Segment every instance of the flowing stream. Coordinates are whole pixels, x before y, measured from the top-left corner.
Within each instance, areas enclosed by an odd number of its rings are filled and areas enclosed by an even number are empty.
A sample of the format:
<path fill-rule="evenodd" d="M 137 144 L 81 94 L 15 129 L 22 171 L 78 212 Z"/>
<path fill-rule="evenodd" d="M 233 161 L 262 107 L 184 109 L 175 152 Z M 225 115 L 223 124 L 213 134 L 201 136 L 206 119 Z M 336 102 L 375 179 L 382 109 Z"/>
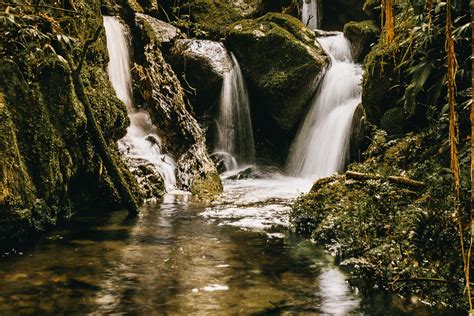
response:
<path fill-rule="evenodd" d="M 350 134 L 354 112 L 357 106 L 361 101 L 361 90 L 360 85 L 362 78 L 362 67 L 353 62 L 350 43 L 341 32 L 335 35 L 318 38 L 319 43 L 330 57 L 331 63 L 325 75 L 318 92 L 313 101 L 310 109 L 292 145 L 291 151 L 288 159 L 287 168 L 291 175 L 315 179 L 326 177 L 344 169 L 349 150 Z"/>
<path fill-rule="evenodd" d="M 115 90 L 118 97 L 127 107 L 130 125 L 127 129 L 127 133 L 125 137 L 119 141 L 119 148 L 129 167 L 132 171 L 142 166 L 146 166 L 152 170 L 160 174 L 164 181 L 167 192 L 176 188 L 175 168 L 175 163 L 171 157 L 162 153 L 160 149 L 160 140 L 156 132 L 156 128 L 153 124 L 148 113 L 144 111 L 136 111 L 133 104 L 132 97 L 132 81 L 131 76 L 129 51 L 125 27 L 114 17 L 104 16 L 104 23 L 107 39 L 107 47 L 110 59 L 107 70 L 112 85 Z"/>
<path fill-rule="evenodd" d="M 219 104 L 219 112 L 217 122 L 217 142 L 215 152 L 221 155 L 225 160 L 225 165 L 227 170 L 233 170 L 243 165 L 255 164 L 255 153 L 253 131 L 250 112 L 250 102 L 245 82 L 238 62 L 234 55 L 231 53 L 233 64 L 233 69 L 226 73 L 225 72 Z"/>

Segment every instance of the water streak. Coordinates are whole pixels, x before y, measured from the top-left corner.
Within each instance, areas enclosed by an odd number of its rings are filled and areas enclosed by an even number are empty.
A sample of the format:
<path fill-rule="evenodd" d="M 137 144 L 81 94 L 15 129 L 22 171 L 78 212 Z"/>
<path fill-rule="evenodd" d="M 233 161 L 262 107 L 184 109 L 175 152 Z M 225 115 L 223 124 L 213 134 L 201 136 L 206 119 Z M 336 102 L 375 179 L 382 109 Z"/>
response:
<path fill-rule="evenodd" d="M 321 24 L 321 4 L 319 0 L 303 0 L 302 15 L 301 19 L 303 23 L 309 27 L 309 28 L 314 30 L 319 28 Z"/>
<path fill-rule="evenodd" d="M 148 113 L 134 110 L 132 98 L 132 82 L 130 66 L 130 58 L 125 27 L 114 17 L 105 17 L 104 18 L 104 26 L 106 31 L 107 45 L 110 60 L 107 69 L 108 74 L 113 87 L 119 99 L 123 101 L 127 107 L 129 119 L 131 123 L 127 130 L 126 136 L 118 142 L 120 151 L 131 169 L 142 167 L 148 168 L 155 172 L 160 174 L 165 183 L 166 190 L 169 191 L 174 189 L 176 185 L 175 170 L 175 163 L 171 157 L 162 153 L 160 147 L 160 140 L 156 133 L 156 128 L 153 124 Z"/>
<path fill-rule="evenodd" d="M 235 169 L 240 165 L 247 165 L 255 163 L 255 152 L 251 118 L 250 111 L 250 102 L 245 82 L 238 62 L 234 55 L 230 53 L 234 64 L 232 71 L 225 73 L 221 93 L 219 104 L 219 112 L 217 122 L 217 142 L 215 152 L 222 156 L 226 153 L 230 155 L 225 163 L 227 170 Z"/>
<path fill-rule="evenodd" d="M 291 175 L 315 179 L 331 175 L 338 171 L 342 171 L 345 165 L 349 151 L 350 134 L 354 112 L 361 99 L 361 91 L 360 84 L 362 77 L 362 69 L 360 65 L 355 64 L 352 60 L 351 48 L 349 43 L 342 33 L 336 35 L 320 38 L 318 41 L 331 59 L 331 65 L 327 71 L 317 94 L 292 146 L 287 165 L 287 169 Z"/>

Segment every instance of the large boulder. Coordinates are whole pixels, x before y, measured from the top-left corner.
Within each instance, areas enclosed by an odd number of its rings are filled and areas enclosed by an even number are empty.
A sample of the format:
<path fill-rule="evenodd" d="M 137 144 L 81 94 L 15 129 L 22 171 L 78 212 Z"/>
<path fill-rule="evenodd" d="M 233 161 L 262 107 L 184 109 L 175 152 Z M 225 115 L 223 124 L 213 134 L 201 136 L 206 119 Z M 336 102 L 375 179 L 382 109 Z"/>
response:
<path fill-rule="evenodd" d="M 321 47 L 315 43 L 315 35 L 297 19 L 287 15 L 275 13 L 269 13 L 262 17 L 254 20 L 242 20 L 229 27 L 226 44 L 236 56 L 249 85 L 250 92 L 254 107 L 254 123 L 269 140 L 284 151 L 288 150 L 288 144 L 305 113 L 308 105 L 317 88 L 317 82 L 328 64 L 328 59 Z"/>
<path fill-rule="evenodd" d="M 260 10 L 261 5 L 260 0 L 190 0 L 186 1 L 180 1 L 174 10 L 176 14 L 180 19 L 182 26 L 198 37 L 203 37 L 218 40 L 222 37 L 227 26 L 239 20 L 255 16 Z"/>
<path fill-rule="evenodd" d="M 372 45 L 377 42 L 380 32 L 380 27 L 375 21 L 371 20 L 364 20 L 366 21 L 356 22 L 352 21 L 346 24 L 343 31 L 345 36 L 348 38 L 351 43 L 354 59 L 357 62 L 361 63 L 365 57 L 370 51 Z"/>
<path fill-rule="evenodd" d="M 136 93 L 139 102 L 150 114 L 153 121 L 157 128 L 157 132 L 161 139 L 161 146 L 175 157 L 177 162 L 177 178 L 179 187 L 199 195 L 214 196 L 222 191 L 222 186 L 215 165 L 211 160 L 207 151 L 204 133 L 186 106 L 184 100 L 184 92 L 177 77 L 169 64 L 167 64 L 160 50 L 160 33 L 149 20 L 136 17 L 136 34 L 143 45 L 141 50 L 134 51 L 136 56 L 140 63 L 135 65 L 133 73 Z"/>
<path fill-rule="evenodd" d="M 189 39 L 177 40 L 171 51 L 167 59 L 180 79 L 183 86 L 187 88 L 189 98 L 197 115 L 201 116 L 209 111 L 218 101 L 221 90 L 224 74 L 232 70 L 233 64 L 230 54 L 222 43 L 208 40 Z"/>
<path fill-rule="evenodd" d="M 170 24 L 150 16 L 145 14 L 137 13 L 135 17 L 137 21 L 140 21 L 141 25 L 148 25 L 151 27 L 148 31 L 155 35 L 160 48 L 163 51 L 168 51 L 176 40 L 187 36 L 183 33 L 176 27 Z"/>

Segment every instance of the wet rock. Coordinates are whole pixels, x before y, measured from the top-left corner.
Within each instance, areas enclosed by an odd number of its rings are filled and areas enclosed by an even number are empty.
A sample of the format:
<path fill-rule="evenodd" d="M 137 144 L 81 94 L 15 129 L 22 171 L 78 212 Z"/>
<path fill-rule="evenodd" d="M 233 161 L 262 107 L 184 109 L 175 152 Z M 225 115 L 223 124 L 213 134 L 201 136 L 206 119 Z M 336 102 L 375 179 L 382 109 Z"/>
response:
<path fill-rule="evenodd" d="M 320 46 L 315 43 L 315 35 L 297 19 L 287 15 L 274 13 L 270 13 L 258 19 L 240 21 L 230 26 L 226 40 L 226 44 L 238 59 L 249 86 L 251 97 L 253 101 L 254 125 L 259 127 L 260 133 L 274 143 L 286 150 L 291 137 L 305 113 L 309 102 L 317 90 L 317 82 L 328 64 L 328 59 Z"/>
<path fill-rule="evenodd" d="M 360 161 L 362 153 L 366 150 L 369 144 L 369 137 L 368 139 L 369 131 L 369 127 L 367 121 L 365 117 L 365 112 L 362 104 L 359 104 L 356 109 L 354 113 L 352 124 L 349 149 L 350 147 L 349 159 L 351 162 L 356 161 Z"/>
<path fill-rule="evenodd" d="M 148 30 L 153 32 L 156 37 L 156 39 L 160 44 L 160 48 L 163 52 L 167 52 L 173 44 L 177 39 L 187 37 L 179 29 L 172 25 L 163 21 L 157 19 L 148 15 L 144 14 L 137 13 L 135 16 L 136 20 L 139 21 L 143 26 L 143 22 L 146 22 L 152 29 Z"/>
<path fill-rule="evenodd" d="M 365 20 L 367 21 L 355 22 L 351 22 L 347 23 L 344 27 L 344 35 L 348 38 L 351 43 L 354 60 L 359 63 L 361 63 L 365 57 L 370 51 L 371 47 L 377 40 L 379 36 L 380 32 L 380 27 L 375 21 L 371 20 Z"/>
<path fill-rule="evenodd" d="M 136 18 L 137 32 L 144 46 L 142 51 L 135 52 L 143 62 L 135 65 L 133 73 L 136 93 L 139 102 L 150 114 L 153 122 L 157 128 L 157 133 L 160 137 L 163 146 L 177 159 L 177 179 L 179 188 L 190 191 L 194 194 L 210 196 L 218 194 L 223 190 L 218 173 L 208 154 L 205 142 L 204 133 L 186 106 L 184 100 L 184 93 L 180 83 L 170 65 L 166 63 L 160 50 L 160 43 L 159 39 L 160 29 L 156 30 L 146 19 Z"/>
<path fill-rule="evenodd" d="M 215 164 L 217 169 L 219 173 L 221 173 L 237 168 L 237 162 L 235 158 L 230 154 L 225 152 L 215 152 L 211 154 L 211 158 Z"/>
<path fill-rule="evenodd" d="M 194 109 L 198 116 L 210 111 L 210 108 L 217 103 L 220 95 L 224 74 L 232 70 L 233 63 L 228 51 L 222 43 L 208 40 L 189 39 L 177 40 L 171 51 L 167 59 L 180 79 L 182 85 L 189 92 L 188 96 Z"/>

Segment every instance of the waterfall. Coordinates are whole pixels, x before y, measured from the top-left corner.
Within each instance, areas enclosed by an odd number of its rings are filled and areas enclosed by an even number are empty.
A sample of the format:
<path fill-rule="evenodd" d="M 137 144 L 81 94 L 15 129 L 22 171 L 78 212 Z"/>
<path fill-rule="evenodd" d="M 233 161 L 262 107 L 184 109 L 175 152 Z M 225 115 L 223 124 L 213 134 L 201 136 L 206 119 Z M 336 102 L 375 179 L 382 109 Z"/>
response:
<path fill-rule="evenodd" d="M 125 137 L 118 142 L 119 148 L 127 163 L 131 169 L 146 167 L 160 174 L 164 181 L 166 190 L 169 191 L 175 188 L 176 184 L 175 171 L 175 163 L 172 158 L 161 153 L 160 144 L 160 140 L 156 133 L 156 128 L 153 124 L 148 113 L 134 110 L 132 95 L 132 85 L 129 50 L 127 42 L 126 30 L 119 20 L 114 17 L 104 16 L 104 24 L 107 40 L 107 46 L 110 60 L 107 69 L 108 75 L 114 89 L 119 99 L 124 102 L 127 107 L 129 119 L 131 124 L 127 129 L 127 133 Z"/>
<path fill-rule="evenodd" d="M 301 19 L 303 23 L 303 24 L 307 25 L 310 29 L 317 29 L 320 27 L 321 23 L 321 11 L 322 13 L 320 0 L 303 0 L 302 14 L 302 18 Z"/>
<path fill-rule="evenodd" d="M 362 67 L 353 62 L 350 43 L 341 32 L 332 36 L 319 38 L 318 41 L 331 59 L 331 64 L 325 75 L 318 92 L 312 103 L 311 107 L 293 143 L 287 165 L 288 172 L 293 175 L 316 179 L 334 174 L 335 172 L 342 171 L 346 163 L 349 150 L 350 133 L 354 111 L 361 100 L 361 90 L 360 85 L 362 78 Z"/>
<path fill-rule="evenodd" d="M 219 112 L 217 122 L 217 141 L 215 149 L 215 153 L 220 155 L 225 161 L 226 169 L 229 170 L 235 169 L 240 165 L 253 164 L 255 161 L 255 152 L 251 118 L 250 111 L 250 102 L 244 79 L 238 62 L 234 55 L 230 53 L 234 64 L 231 71 L 225 73 L 219 102 Z"/>

